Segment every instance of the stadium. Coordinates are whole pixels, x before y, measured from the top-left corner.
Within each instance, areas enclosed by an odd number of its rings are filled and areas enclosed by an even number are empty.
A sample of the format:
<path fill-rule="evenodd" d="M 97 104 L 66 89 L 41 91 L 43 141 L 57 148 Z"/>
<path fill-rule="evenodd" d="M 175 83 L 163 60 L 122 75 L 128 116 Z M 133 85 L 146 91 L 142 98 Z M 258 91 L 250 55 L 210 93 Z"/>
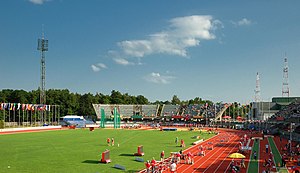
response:
<path fill-rule="evenodd" d="M 23 0 L 21 1 L 0 1 L 1 24 L 0 35 L 1 82 L 0 87 L 0 173 L 300 173 L 300 96 L 298 79 L 299 69 L 299 10 L 300 1 L 287 2 L 251 1 L 246 2 L 234 1 L 223 3 L 212 1 L 191 1 L 183 3 L 175 0 L 167 1 L 72 1 L 56 0 Z M 285 50 L 289 54 L 293 75 L 289 76 L 289 70 L 287 54 L 282 55 Z M 260 74 L 263 75 L 262 89 Z M 294 87 L 293 96 L 289 90 Z"/>
<path fill-rule="evenodd" d="M 176 172 L 257 172 L 264 169 L 275 172 L 297 172 L 299 161 L 299 112 L 300 104 L 297 98 L 282 98 L 274 97 L 271 102 L 254 102 L 247 105 L 223 104 L 165 105 L 134 105 L 112 104 L 92 104 L 99 121 L 94 122 L 77 115 L 61 116 L 51 109 L 55 110 L 55 106 L 45 106 L 44 110 L 36 106 L 28 106 L 20 104 L 1 103 L 1 113 L 6 117 L 2 123 L 0 131 L 2 153 L 6 153 L 7 157 L 1 160 L 1 167 L 8 166 L 0 172 L 38 172 L 42 170 L 42 172 L 80 172 L 84 171 L 93 172 L 170 172 L 172 162 L 177 164 Z M 25 161 L 27 157 L 35 157 L 40 159 L 39 166 L 29 167 Z M 230 158 L 231 153 L 238 153 L 243 155 L 243 165 L 241 165 L 241 158 Z M 24 147 L 29 145 L 35 152 L 26 154 Z M 166 153 L 162 159 L 159 155 L 162 150 Z M 50 167 L 46 166 L 52 161 L 57 164 Z M 266 152 L 265 146 L 269 146 L 270 150 Z M 49 138 L 53 138 L 57 142 L 52 142 Z M 15 144 L 12 140 L 17 140 L 19 144 Z M 38 140 L 28 140 L 29 137 Z M 49 145 L 53 147 L 41 147 Z M 150 166 L 146 166 L 149 160 Z M 69 164 L 66 160 L 71 160 Z"/>

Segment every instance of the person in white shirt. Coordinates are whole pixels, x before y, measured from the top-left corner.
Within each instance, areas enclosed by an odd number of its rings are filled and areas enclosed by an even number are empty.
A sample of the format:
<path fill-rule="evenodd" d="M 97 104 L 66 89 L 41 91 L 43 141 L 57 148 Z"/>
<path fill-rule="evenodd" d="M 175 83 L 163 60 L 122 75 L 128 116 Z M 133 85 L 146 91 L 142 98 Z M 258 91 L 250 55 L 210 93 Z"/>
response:
<path fill-rule="evenodd" d="M 174 162 L 170 165 L 170 169 L 171 173 L 175 173 L 176 171 L 176 166 L 177 166 L 175 162 Z"/>

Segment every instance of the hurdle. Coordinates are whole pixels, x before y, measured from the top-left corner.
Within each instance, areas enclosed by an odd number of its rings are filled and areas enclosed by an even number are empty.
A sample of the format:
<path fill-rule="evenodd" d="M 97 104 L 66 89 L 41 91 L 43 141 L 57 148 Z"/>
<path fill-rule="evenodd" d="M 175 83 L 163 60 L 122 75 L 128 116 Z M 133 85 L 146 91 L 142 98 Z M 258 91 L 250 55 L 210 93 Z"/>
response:
<path fill-rule="evenodd" d="M 110 157 L 110 152 L 111 151 L 107 150 L 103 152 L 102 153 L 102 157 L 100 162 L 103 163 L 110 163 L 111 162 Z"/>
<path fill-rule="evenodd" d="M 141 144 L 139 147 L 138 145 L 137 153 L 134 153 L 134 156 L 144 156 L 143 147 Z"/>

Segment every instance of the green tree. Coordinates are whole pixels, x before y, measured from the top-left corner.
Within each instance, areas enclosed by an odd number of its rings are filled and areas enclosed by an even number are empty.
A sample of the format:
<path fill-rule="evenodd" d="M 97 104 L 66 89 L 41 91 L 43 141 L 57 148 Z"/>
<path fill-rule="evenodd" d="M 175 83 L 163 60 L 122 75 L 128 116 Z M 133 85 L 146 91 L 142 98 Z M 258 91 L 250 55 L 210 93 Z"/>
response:
<path fill-rule="evenodd" d="M 123 98 L 122 94 L 118 91 L 112 90 L 110 98 L 110 103 L 113 104 L 123 104 Z"/>
<path fill-rule="evenodd" d="M 94 115 L 95 113 L 93 108 L 92 103 L 95 103 L 96 100 L 94 96 L 90 93 L 86 94 L 85 94 L 80 97 L 79 102 L 79 112 L 78 110 L 79 115 Z"/>
<path fill-rule="evenodd" d="M 177 95 L 175 95 L 172 97 L 171 104 L 176 105 L 180 104 L 181 102 Z"/>
<path fill-rule="evenodd" d="M 141 95 L 138 95 L 136 98 L 137 104 L 149 104 L 149 103 L 148 99 Z"/>

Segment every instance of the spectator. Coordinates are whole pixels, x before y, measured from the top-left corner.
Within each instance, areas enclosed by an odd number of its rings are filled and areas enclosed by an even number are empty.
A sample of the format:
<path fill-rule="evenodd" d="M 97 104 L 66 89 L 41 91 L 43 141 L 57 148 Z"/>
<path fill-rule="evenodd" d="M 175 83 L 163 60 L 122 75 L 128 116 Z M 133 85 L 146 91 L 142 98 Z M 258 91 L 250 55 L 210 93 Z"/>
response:
<path fill-rule="evenodd" d="M 170 169 L 171 173 L 176 173 L 177 167 L 176 163 L 174 162 L 172 162 L 171 166 L 170 164 Z"/>
<path fill-rule="evenodd" d="M 152 172 L 156 171 L 155 170 L 156 160 L 155 161 L 154 156 L 152 160 L 151 159 Z"/>
<path fill-rule="evenodd" d="M 150 173 L 150 168 L 151 166 L 149 160 L 145 163 L 147 173 Z"/>

